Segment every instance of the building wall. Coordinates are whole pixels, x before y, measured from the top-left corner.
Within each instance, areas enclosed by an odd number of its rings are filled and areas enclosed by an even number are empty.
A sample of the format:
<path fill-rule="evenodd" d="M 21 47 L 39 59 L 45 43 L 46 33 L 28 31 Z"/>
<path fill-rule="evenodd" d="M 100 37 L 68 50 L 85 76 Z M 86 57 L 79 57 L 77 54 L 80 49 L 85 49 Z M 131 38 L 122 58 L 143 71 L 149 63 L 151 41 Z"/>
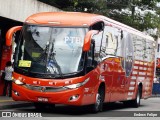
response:
<path fill-rule="evenodd" d="M 11 19 L 22 22 L 24 22 L 27 17 L 35 13 L 41 12 L 56 11 L 62 11 L 59 9 L 54 7 L 43 3 L 36 0 L 0 0 L 0 16 Z"/>

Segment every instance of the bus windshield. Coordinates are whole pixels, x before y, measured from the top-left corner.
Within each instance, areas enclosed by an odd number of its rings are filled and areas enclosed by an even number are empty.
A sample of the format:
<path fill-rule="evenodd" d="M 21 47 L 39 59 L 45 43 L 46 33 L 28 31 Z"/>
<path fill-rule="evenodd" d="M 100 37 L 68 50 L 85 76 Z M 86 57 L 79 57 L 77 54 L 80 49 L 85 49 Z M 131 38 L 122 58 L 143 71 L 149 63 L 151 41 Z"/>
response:
<path fill-rule="evenodd" d="M 15 56 L 15 68 L 23 71 L 26 72 L 42 74 L 56 74 L 56 75 L 73 73 L 78 72 L 82 70 L 84 65 L 83 54 L 82 56 L 83 51 L 82 50 L 84 42 L 84 37 L 87 29 L 85 28 L 73 27 L 72 28 L 66 27 L 59 27 L 45 26 L 29 25 L 25 24 L 23 28 L 22 36 L 19 42 L 19 44 L 17 44 L 17 48 Z"/>

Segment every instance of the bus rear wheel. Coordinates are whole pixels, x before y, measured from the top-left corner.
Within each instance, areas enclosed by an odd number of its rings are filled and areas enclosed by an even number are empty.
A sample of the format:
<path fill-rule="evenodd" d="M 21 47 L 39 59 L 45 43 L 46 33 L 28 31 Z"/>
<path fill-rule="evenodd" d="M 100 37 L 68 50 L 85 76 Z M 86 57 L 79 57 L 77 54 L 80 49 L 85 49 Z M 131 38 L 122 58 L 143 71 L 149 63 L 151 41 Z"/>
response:
<path fill-rule="evenodd" d="M 141 88 L 139 87 L 136 95 L 136 99 L 135 99 L 130 102 L 132 102 L 132 106 L 136 108 L 138 108 L 140 106 L 141 100 Z"/>
<path fill-rule="evenodd" d="M 139 87 L 137 92 L 136 97 L 134 100 L 126 101 L 123 102 L 124 105 L 128 107 L 133 107 L 138 108 L 140 106 L 141 100 L 142 89 L 143 88 Z"/>

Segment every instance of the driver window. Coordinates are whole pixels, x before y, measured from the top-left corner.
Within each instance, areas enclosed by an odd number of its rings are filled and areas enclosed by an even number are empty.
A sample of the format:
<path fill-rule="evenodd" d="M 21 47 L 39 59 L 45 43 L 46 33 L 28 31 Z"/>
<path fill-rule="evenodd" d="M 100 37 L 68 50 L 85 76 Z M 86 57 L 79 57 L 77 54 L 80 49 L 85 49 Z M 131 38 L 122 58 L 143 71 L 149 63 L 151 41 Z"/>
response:
<path fill-rule="evenodd" d="M 94 56 L 94 60 L 98 62 L 100 62 L 100 57 L 101 45 L 103 32 L 102 30 L 100 33 L 99 31 L 99 34 L 93 36 L 92 38 L 95 42 Z"/>
<path fill-rule="evenodd" d="M 93 64 L 92 63 L 94 54 L 93 56 L 94 52 L 93 51 L 94 47 L 92 42 L 91 44 L 89 52 L 88 50 L 88 55 L 87 66 L 92 66 Z M 94 41 L 94 40 L 93 39 L 93 41 Z"/>

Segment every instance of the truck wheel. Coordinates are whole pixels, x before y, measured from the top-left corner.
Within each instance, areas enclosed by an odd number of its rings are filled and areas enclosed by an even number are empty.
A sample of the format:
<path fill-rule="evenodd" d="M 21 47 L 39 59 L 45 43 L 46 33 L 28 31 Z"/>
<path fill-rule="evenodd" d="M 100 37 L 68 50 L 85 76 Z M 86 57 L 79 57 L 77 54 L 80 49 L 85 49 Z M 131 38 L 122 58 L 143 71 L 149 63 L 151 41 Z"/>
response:
<path fill-rule="evenodd" d="M 93 109 L 91 110 L 95 113 L 96 113 L 103 110 L 104 94 L 104 89 L 102 89 L 102 86 L 98 91 L 98 93 L 96 95 L 95 105 L 94 103 L 92 107 Z"/>

